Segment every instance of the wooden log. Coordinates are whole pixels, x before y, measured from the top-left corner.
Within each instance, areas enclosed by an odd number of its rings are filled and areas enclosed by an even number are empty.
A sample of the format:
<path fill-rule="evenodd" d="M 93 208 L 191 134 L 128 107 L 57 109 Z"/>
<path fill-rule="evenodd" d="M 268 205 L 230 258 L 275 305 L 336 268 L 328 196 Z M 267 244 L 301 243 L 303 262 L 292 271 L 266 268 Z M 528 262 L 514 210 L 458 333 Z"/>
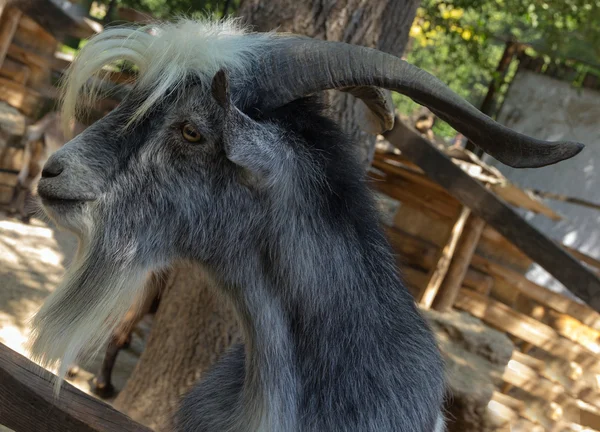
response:
<path fill-rule="evenodd" d="M 405 266 L 400 269 L 400 272 L 403 280 L 406 284 L 407 288 L 416 300 L 423 287 L 427 284 L 427 273 L 419 269 L 416 269 L 412 267 Z"/>
<path fill-rule="evenodd" d="M 52 57 L 44 56 L 33 50 L 15 44 L 11 44 L 8 50 L 8 56 L 13 59 L 21 63 L 28 65 L 30 69 L 30 75 L 28 83 L 28 87 L 38 91 L 43 89 L 51 84 L 50 78 Z"/>
<path fill-rule="evenodd" d="M 550 402 L 554 401 L 564 390 L 561 386 L 550 381 L 540 376 L 530 367 L 515 360 L 510 360 L 506 368 L 502 377 L 505 382 L 521 389 L 534 396 Z"/>
<path fill-rule="evenodd" d="M 462 234 L 460 238 L 444 279 L 441 283 L 439 290 L 432 304 L 434 309 L 441 312 L 445 312 L 451 309 L 463 283 L 485 224 L 483 220 L 474 215 L 469 214 Z"/>
<path fill-rule="evenodd" d="M 29 117 L 35 117 L 36 112 L 40 108 L 41 94 L 35 91 L 18 84 L 11 80 L 0 77 L 0 100 L 3 100 Z"/>
<path fill-rule="evenodd" d="M 501 393 L 495 390 L 492 396 L 492 400 L 502 404 L 503 405 L 508 407 L 513 410 L 519 414 L 525 410 L 525 403 L 522 401 L 511 396 Z"/>
<path fill-rule="evenodd" d="M 553 311 L 549 311 L 546 316 L 548 324 L 553 328 L 562 336 L 572 341 L 584 346 L 589 350 L 596 354 L 600 354 L 600 331 L 590 328 L 571 316 Z"/>
<path fill-rule="evenodd" d="M 7 6 L 0 17 L 0 67 L 1 67 L 8 51 L 9 46 L 10 46 L 22 14 L 20 10 L 11 6 Z"/>
<path fill-rule="evenodd" d="M 14 61 L 9 58 L 5 58 L 4 62 L 0 70 L 0 75 L 13 81 L 18 84 L 22 85 L 26 85 L 30 74 L 30 69 L 27 65 Z"/>
<path fill-rule="evenodd" d="M 537 301 L 539 303 L 549 307 L 557 311 L 571 316 L 592 328 L 600 331 L 600 314 L 585 305 L 576 302 L 562 295 L 540 286 L 529 280 L 523 275 L 519 273 L 479 256 L 475 255 L 472 260 L 471 265 L 478 270 L 491 275 L 494 277 L 505 281 L 522 294 Z"/>
<path fill-rule="evenodd" d="M 406 263 L 427 270 L 433 267 L 437 255 L 436 246 L 419 238 L 392 227 L 386 227 L 386 233 L 393 249 L 398 255 L 398 260 L 400 265 Z"/>
<path fill-rule="evenodd" d="M 582 388 L 588 388 L 589 384 L 578 381 L 579 376 L 575 377 L 572 376 L 572 367 L 575 366 L 572 362 L 566 362 L 559 359 L 549 359 L 541 360 L 516 350 L 514 350 L 512 358 L 516 361 L 527 366 L 536 371 L 539 375 L 552 382 L 561 386 L 571 395 L 575 397 L 582 391 Z"/>
<path fill-rule="evenodd" d="M 375 189 L 384 194 L 401 202 L 405 202 L 425 211 L 428 214 L 443 218 L 453 218 L 459 210 L 460 206 L 457 201 L 449 197 L 447 193 L 440 193 L 438 190 L 430 188 L 424 185 L 420 185 L 399 177 L 383 177 L 371 172 L 370 176 L 373 181 L 372 183 Z"/>
<path fill-rule="evenodd" d="M 428 283 L 424 290 L 419 294 L 419 303 L 426 309 L 430 308 L 447 273 L 453 256 L 467 221 L 470 214 L 470 210 L 464 206 L 454 223 L 447 241 L 441 250 L 435 266 L 430 270 Z"/>
<path fill-rule="evenodd" d="M 422 239 L 402 231 L 394 227 L 386 227 L 386 233 L 391 244 L 397 255 L 397 261 L 399 266 L 402 271 L 410 266 L 414 268 L 410 271 L 421 270 L 423 277 L 411 279 L 411 282 L 417 282 L 419 288 L 423 288 L 427 282 L 427 272 L 433 267 L 436 262 L 438 248 L 433 244 Z M 486 296 L 490 293 L 493 286 L 494 281 L 492 277 L 471 267 L 467 269 L 462 285 Z"/>
<path fill-rule="evenodd" d="M 22 15 L 17 31 L 12 43 L 22 46 L 27 49 L 37 52 L 42 55 L 47 56 L 53 55 L 57 47 L 57 40 L 41 26 L 27 15 Z"/>
<path fill-rule="evenodd" d="M 149 429 L 135 422 L 110 406 L 91 396 L 85 394 L 68 383 L 64 383 L 58 398 L 55 398 L 53 391 L 53 375 L 29 360 L 0 343 L 0 424 L 18 432 L 44 431 L 51 432 L 112 432 L 117 431 L 130 432 L 151 432 Z"/>
<path fill-rule="evenodd" d="M 490 226 L 486 225 L 484 229 L 477 249 L 477 253 L 494 261 L 504 266 L 508 267 L 521 273 L 525 273 L 532 266 L 533 262 L 530 258 Z"/>
<path fill-rule="evenodd" d="M 597 358 L 582 346 L 563 338 L 552 328 L 512 309 L 505 305 L 467 289 L 461 289 L 455 304 L 457 308 L 468 312 L 496 328 L 519 338 L 557 357 L 571 361 L 578 361 L 580 356 L 585 356 L 597 364 Z"/>
<path fill-rule="evenodd" d="M 450 161 L 446 156 L 426 140 L 397 121 L 395 127 L 385 135 L 390 142 L 402 151 L 404 155 L 421 168 L 433 180 L 445 188 L 464 205 L 470 207 L 472 212 L 481 218 L 518 247 L 532 259 L 567 287 L 573 293 L 597 311 L 600 311 L 600 279 L 558 244 L 531 225 L 519 215 L 507 204 L 496 196 Z M 412 132 L 411 136 L 407 138 L 406 134 Z"/>
<path fill-rule="evenodd" d="M 384 172 L 389 176 L 400 177 L 412 182 L 437 191 L 449 199 L 454 199 L 444 188 L 431 180 L 419 170 L 419 171 L 414 170 L 407 166 L 389 159 L 384 156 L 374 157 L 372 165 Z"/>
<path fill-rule="evenodd" d="M 595 269 L 599 271 L 600 271 L 600 261 L 584 253 L 579 251 L 576 249 L 566 246 L 564 246 L 571 254 L 581 261 L 591 266 Z"/>
<path fill-rule="evenodd" d="M 81 39 L 89 38 L 99 31 L 101 31 L 102 26 L 82 17 L 75 17 L 65 12 L 63 2 L 48 0 L 29 0 L 27 1 L 17 2 L 18 7 L 27 15 L 50 33 L 58 40 L 63 40 L 65 37 L 70 36 Z"/>

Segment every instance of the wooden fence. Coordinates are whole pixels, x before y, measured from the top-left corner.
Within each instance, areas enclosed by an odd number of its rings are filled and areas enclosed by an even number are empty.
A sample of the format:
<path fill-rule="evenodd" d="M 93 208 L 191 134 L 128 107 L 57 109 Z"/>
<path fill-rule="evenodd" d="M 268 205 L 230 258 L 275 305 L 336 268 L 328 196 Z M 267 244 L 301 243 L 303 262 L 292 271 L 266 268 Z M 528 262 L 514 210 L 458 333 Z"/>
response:
<path fill-rule="evenodd" d="M 506 233 L 519 236 L 518 230 L 499 233 L 503 224 L 512 223 L 477 211 L 477 206 L 486 205 L 486 200 L 473 198 L 472 202 L 459 201 L 447 184 L 434 182 L 425 172 L 427 168 L 415 154 L 421 152 L 437 152 L 466 174 L 503 205 L 524 208 L 555 220 L 562 218 L 530 194 L 507 182 L 497 171 L 481 163 L 468 152 L 458 149 L 446 150 L 446 156 L 419 137 L 409 145 L 411 131 L 400 125 L 404 132 L 387 136 L 396 149 L 376 153 L 370 176 L 377 191 L 401 203 L 386 231 L 398 256 L 399 264 L 411 291 L 422 307 L 446 311 L 452 308 L 467 312 L 508 335 L 517 347 L 502 377 L 503 383 L 493 395 L 492 400 L 512 414 L 513 418 L 529 422 L 531 428 L 549 431 L 560 430 L 600 430 L 600 314 L 589 307 L 528 280 L 524 274 L 539 257 L 556 265 L 552 273 L 562 272 L 564 263 L 556 258 L 566 252 L 577 261 L 577 265 L 596 275 L 600 273 L 600 261 L 552 242 L 553 250 L 538 251 L 531 257 L 506 238 Z M 475 197 L 470 186 L 458 176 L 451 178 L 441 158 L 435 167 L 447 183 L 453 182 Z"/>
<path fill-rule="evenodd" d="M 64 383 L 58 399 L 54 394 L 53 380 L 56 376 L 0 343 L 0 424 L 9 428 L 16 432 L 31 432 L 35 431 L 64 432 L 150 432 L 151 430 L 137 423 L 105 403 L 80 391 L 68 383 Z"/>

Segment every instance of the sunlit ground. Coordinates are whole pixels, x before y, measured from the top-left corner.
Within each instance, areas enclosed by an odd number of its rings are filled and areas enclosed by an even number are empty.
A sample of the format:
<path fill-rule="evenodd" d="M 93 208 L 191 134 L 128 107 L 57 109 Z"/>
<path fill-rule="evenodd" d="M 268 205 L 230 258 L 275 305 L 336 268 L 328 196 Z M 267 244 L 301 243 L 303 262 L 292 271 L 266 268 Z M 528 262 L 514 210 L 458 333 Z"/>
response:
<path fill-rule="evenodd" d="M 27 357 L 26 343 L 29 332 L 28 321 L 59 282 L 67 265 L 75 254 L 77 245 L 76 239 L 69 233 L 61 231 L 38 219 L 32 219 L 28 226 L 15 219 L 9 218 L 0 210 L 0 342 Z M 134 333 L 130 349 L 120 352 L 113 375 L 113 384 L 117 389 L 121 389 L 132 370 L 143 348 L 142 339 Z M 102 358 L 98 358 L 81 368 L 80 373 L 70 382 L 87 393 L 91 393 L 89 381 L 100 364 Z M 144 334 L 150 329 L 146 326 Z"/>

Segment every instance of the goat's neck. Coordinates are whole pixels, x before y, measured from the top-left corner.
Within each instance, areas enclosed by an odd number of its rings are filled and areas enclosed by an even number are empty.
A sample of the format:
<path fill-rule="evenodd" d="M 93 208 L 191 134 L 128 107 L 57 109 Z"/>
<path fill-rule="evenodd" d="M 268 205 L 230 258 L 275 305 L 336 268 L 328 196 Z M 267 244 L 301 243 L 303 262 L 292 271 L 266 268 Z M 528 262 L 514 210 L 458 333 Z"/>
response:
<path fill-rule="evenodd" d="M 321 239 L 310 241 L 311 236 L 301 236 L 301 244 L 287 245 L 288 257 L 277 254 L 277 263 L 265 262 L 265 253 L 256 252 L 252 264 L 245 268 L 237 267 L 234 298 L 246 338 L 246 379 L 243 397 L 249 406 L 254 404 L 257 393 L 261 398 L 261 427 L 257 430 L 276 430 L 295 431 L 298 418 L 298 411 L 303 389 L 302 370 L 336 362 L 324 357 L 327 350 L 318 351 L 324 355 L 317 359 L 323 364 L 310 365 L 316 358 L 305 358 L 299 343 L 320 348 L 339 341 L 323 340 L 329 329 L 320 328 L 328 321 L 339 323 L 347 319 L 347 308 L 343 305 L 348 302 L 354 276 L 347 273 L 355 273 L 360 265 L 352 260 L 346 248 L 334 246 L 336 239 Z M 246 249 L 243 262 L 250 263 L 249 255 Z M 298 337 L 298 326 L 302 326 L 302 342 Z M 314 321 L 320 324 L 307 324 Z M 256 272 L 260 268 L 265 270 Z"/>
<path fill-rule="evenodd" d="M 260 412 L 256 420 L 259 425 L 257 430 L 262 431 L 280 430 L 295 431 L 298 395 L 298 379 L 295 369 L 294 349 L 289 332 L 289 326 L 284 307 L 276 297 L 269 294 L 270 289 L 263 278 L 259 278 L 255 281 L 244 286 L 244 299 L 238 308 L 245 335 L 246 349 L 246 379 L 243 396 L 247 406 Z M 256 396 L 260 398 L 260 407 L 256 406 Z M 256 412 L 247 414 L 256 416 Z"/>

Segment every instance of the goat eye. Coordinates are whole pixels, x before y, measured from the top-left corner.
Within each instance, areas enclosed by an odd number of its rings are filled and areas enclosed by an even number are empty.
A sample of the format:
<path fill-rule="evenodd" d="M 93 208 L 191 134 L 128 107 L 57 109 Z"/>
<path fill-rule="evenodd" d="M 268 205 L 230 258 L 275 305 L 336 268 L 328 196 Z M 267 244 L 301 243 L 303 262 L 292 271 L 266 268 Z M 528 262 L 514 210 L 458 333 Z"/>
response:
<path fill-rule="evenodd" d="M 189 142 L 195 143 L 199 142 L 202 138 L 202 136 L 194 126 L 189 123 L 186 123 L 182 125 L 181 131 L 183 138 Z"/>

